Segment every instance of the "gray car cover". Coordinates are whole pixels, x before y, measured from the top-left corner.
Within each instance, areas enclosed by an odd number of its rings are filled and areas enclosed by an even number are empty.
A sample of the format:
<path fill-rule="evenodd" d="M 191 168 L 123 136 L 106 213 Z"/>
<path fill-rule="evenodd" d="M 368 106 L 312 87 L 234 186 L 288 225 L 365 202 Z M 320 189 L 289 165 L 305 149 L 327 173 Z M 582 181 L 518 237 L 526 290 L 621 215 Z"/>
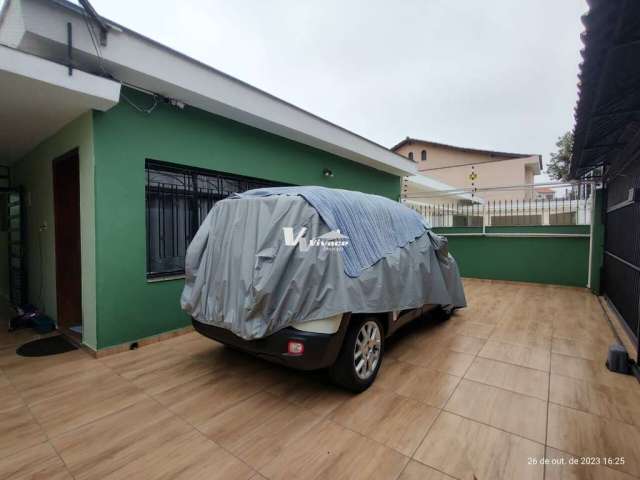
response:
<path fill-rule="evenodd" d="M 224 328 L 247 340 L 261 338 L 293 324 L 325 318 L 344 312 L 361 313 L 389 312 L 420 307 L 427 303 L 464 308 L 466 302 L 456 262 L 447 252 L 446 240 L 429 231 L 403 247 L 386 256 L 354 278 L 346 275 L 340 248 L 348 240 L 325 224 L 316 210 L 301 196 L 270 196 L 228 199 L 218 202 L 204 220 L 188 249 L 185 262 L 186 281 L 181 300 L 182 309 L 199 322 Z"/>

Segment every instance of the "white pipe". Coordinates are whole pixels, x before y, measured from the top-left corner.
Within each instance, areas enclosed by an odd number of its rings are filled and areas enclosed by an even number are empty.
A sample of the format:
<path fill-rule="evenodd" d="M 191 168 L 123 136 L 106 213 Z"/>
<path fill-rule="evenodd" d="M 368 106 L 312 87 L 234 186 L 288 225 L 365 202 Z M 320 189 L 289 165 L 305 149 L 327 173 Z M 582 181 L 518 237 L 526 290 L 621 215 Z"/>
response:
<path fill-rule="evenodd" d="M 592 260 L 594 241 L 594 235 L 595 211 L 595 185 L 592 186 L 591 193 L 591 211 L 590 234 L 589 232 L 590 240 L 589 245 L 588 268 L 588 276 L 587 283 L 586 287 L 590 289 L 591 287 L 592 264 Z"/>

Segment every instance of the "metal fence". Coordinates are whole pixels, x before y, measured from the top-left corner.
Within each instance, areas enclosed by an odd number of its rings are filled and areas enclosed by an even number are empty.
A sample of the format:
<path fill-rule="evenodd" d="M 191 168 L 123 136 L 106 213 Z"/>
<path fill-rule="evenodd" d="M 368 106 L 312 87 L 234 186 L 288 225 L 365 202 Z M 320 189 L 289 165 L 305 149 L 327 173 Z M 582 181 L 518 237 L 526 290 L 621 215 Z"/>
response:
<path fill-rule="evenodd" d="M 529 191 L 526 196 L 516 190 L 504 189 L 491 189 L 491 191 L 475 190 L 472 197 L 467 193 L 465 198 L 455 198 L 462 195 L 445 192 L 441 194 L 415 195 L 408 195 L 402 200 L 405 204 L 419 213 L 434 227 L 464 227 L 509 226 L 562 225 L 587 225 L 591 223 L 592 201 L 592 189 L 590 184 L 553 184 L 554 188 L 551 193 L 541 194 L 537 197 Z M 490 199 L 496 196 L 503 197 L 498 199 Z M 510 192 L 514 198 L 507 198 Z"/>
<path fill-rule="evenodd" d="M 632 160 L 637 158 L 638 149 L 634 156 L 619 156 L 611 165 L 607 177 L 605 196 L 606 213 L 605 218 L 605 247 L 603 267 L 603 292 L 623 319 L 637 346 L 640 338 L 640 162 Z"/>

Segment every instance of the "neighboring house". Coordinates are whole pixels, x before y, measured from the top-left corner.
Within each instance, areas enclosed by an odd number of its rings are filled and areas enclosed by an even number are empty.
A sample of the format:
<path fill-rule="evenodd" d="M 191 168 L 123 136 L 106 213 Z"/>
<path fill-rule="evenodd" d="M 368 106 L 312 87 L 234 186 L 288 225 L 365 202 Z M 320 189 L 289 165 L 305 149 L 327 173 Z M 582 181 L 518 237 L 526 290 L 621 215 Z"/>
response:
<path fill-rule="evenodd" d="M 421 174 L 465 192 L 469 192 L 476 188 L 515 187 L 508 190 L 504 189 L 486 190 L 475 193 L 473 197 L 485 200 L 531 200 L 534 195 L 533 189 L 534 177 L 541 173 L 542 165 L 541 156 L 536 154 L 518 154 L 460 147 L 407 137 L 396 145 L 391 150 L 415 162 Z"/>
<path fill-rule="evenodd" d="M 88 15 L 80 7 L 62 0 L 7 0 L 0 17 L 0 163 L 10 166 L 12 184 L 7 191 L 15 204 L 12 211 L 12 298 L 19 303 L 31 301 L 55 318 L 62 329 L 82 326 L 81 341 L 94 351 L 119 346 L 189 326 L 190 320 L 179 308 L 185 250 L 198 225 L 214 203 L 232 193 L 266 185 L 310 184 L 359 190 L 399 200 L 402 178 L 418 174 L 416 164 L 370 141 L 110 21 Z"/>
<path fill-rule="evenodd" d="M 536 187 L 535 190 L 535 199 L 538 200 L 552 200 L 554 199 L 556 195 L 556 191 L 554 189 L 547 187 Z"/>

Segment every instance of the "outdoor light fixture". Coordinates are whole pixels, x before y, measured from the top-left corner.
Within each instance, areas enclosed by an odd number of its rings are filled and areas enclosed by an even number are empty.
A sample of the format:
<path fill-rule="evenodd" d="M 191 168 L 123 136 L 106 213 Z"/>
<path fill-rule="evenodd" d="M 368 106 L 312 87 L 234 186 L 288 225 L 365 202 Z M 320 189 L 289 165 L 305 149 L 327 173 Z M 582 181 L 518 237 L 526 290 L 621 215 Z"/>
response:
<path fill-rule="evenodd" d="M 333 178 L 334 176 L 333 172 L 330 169 L 326 168 L 323 171 L 323 175 L 328 178 Z"/>

